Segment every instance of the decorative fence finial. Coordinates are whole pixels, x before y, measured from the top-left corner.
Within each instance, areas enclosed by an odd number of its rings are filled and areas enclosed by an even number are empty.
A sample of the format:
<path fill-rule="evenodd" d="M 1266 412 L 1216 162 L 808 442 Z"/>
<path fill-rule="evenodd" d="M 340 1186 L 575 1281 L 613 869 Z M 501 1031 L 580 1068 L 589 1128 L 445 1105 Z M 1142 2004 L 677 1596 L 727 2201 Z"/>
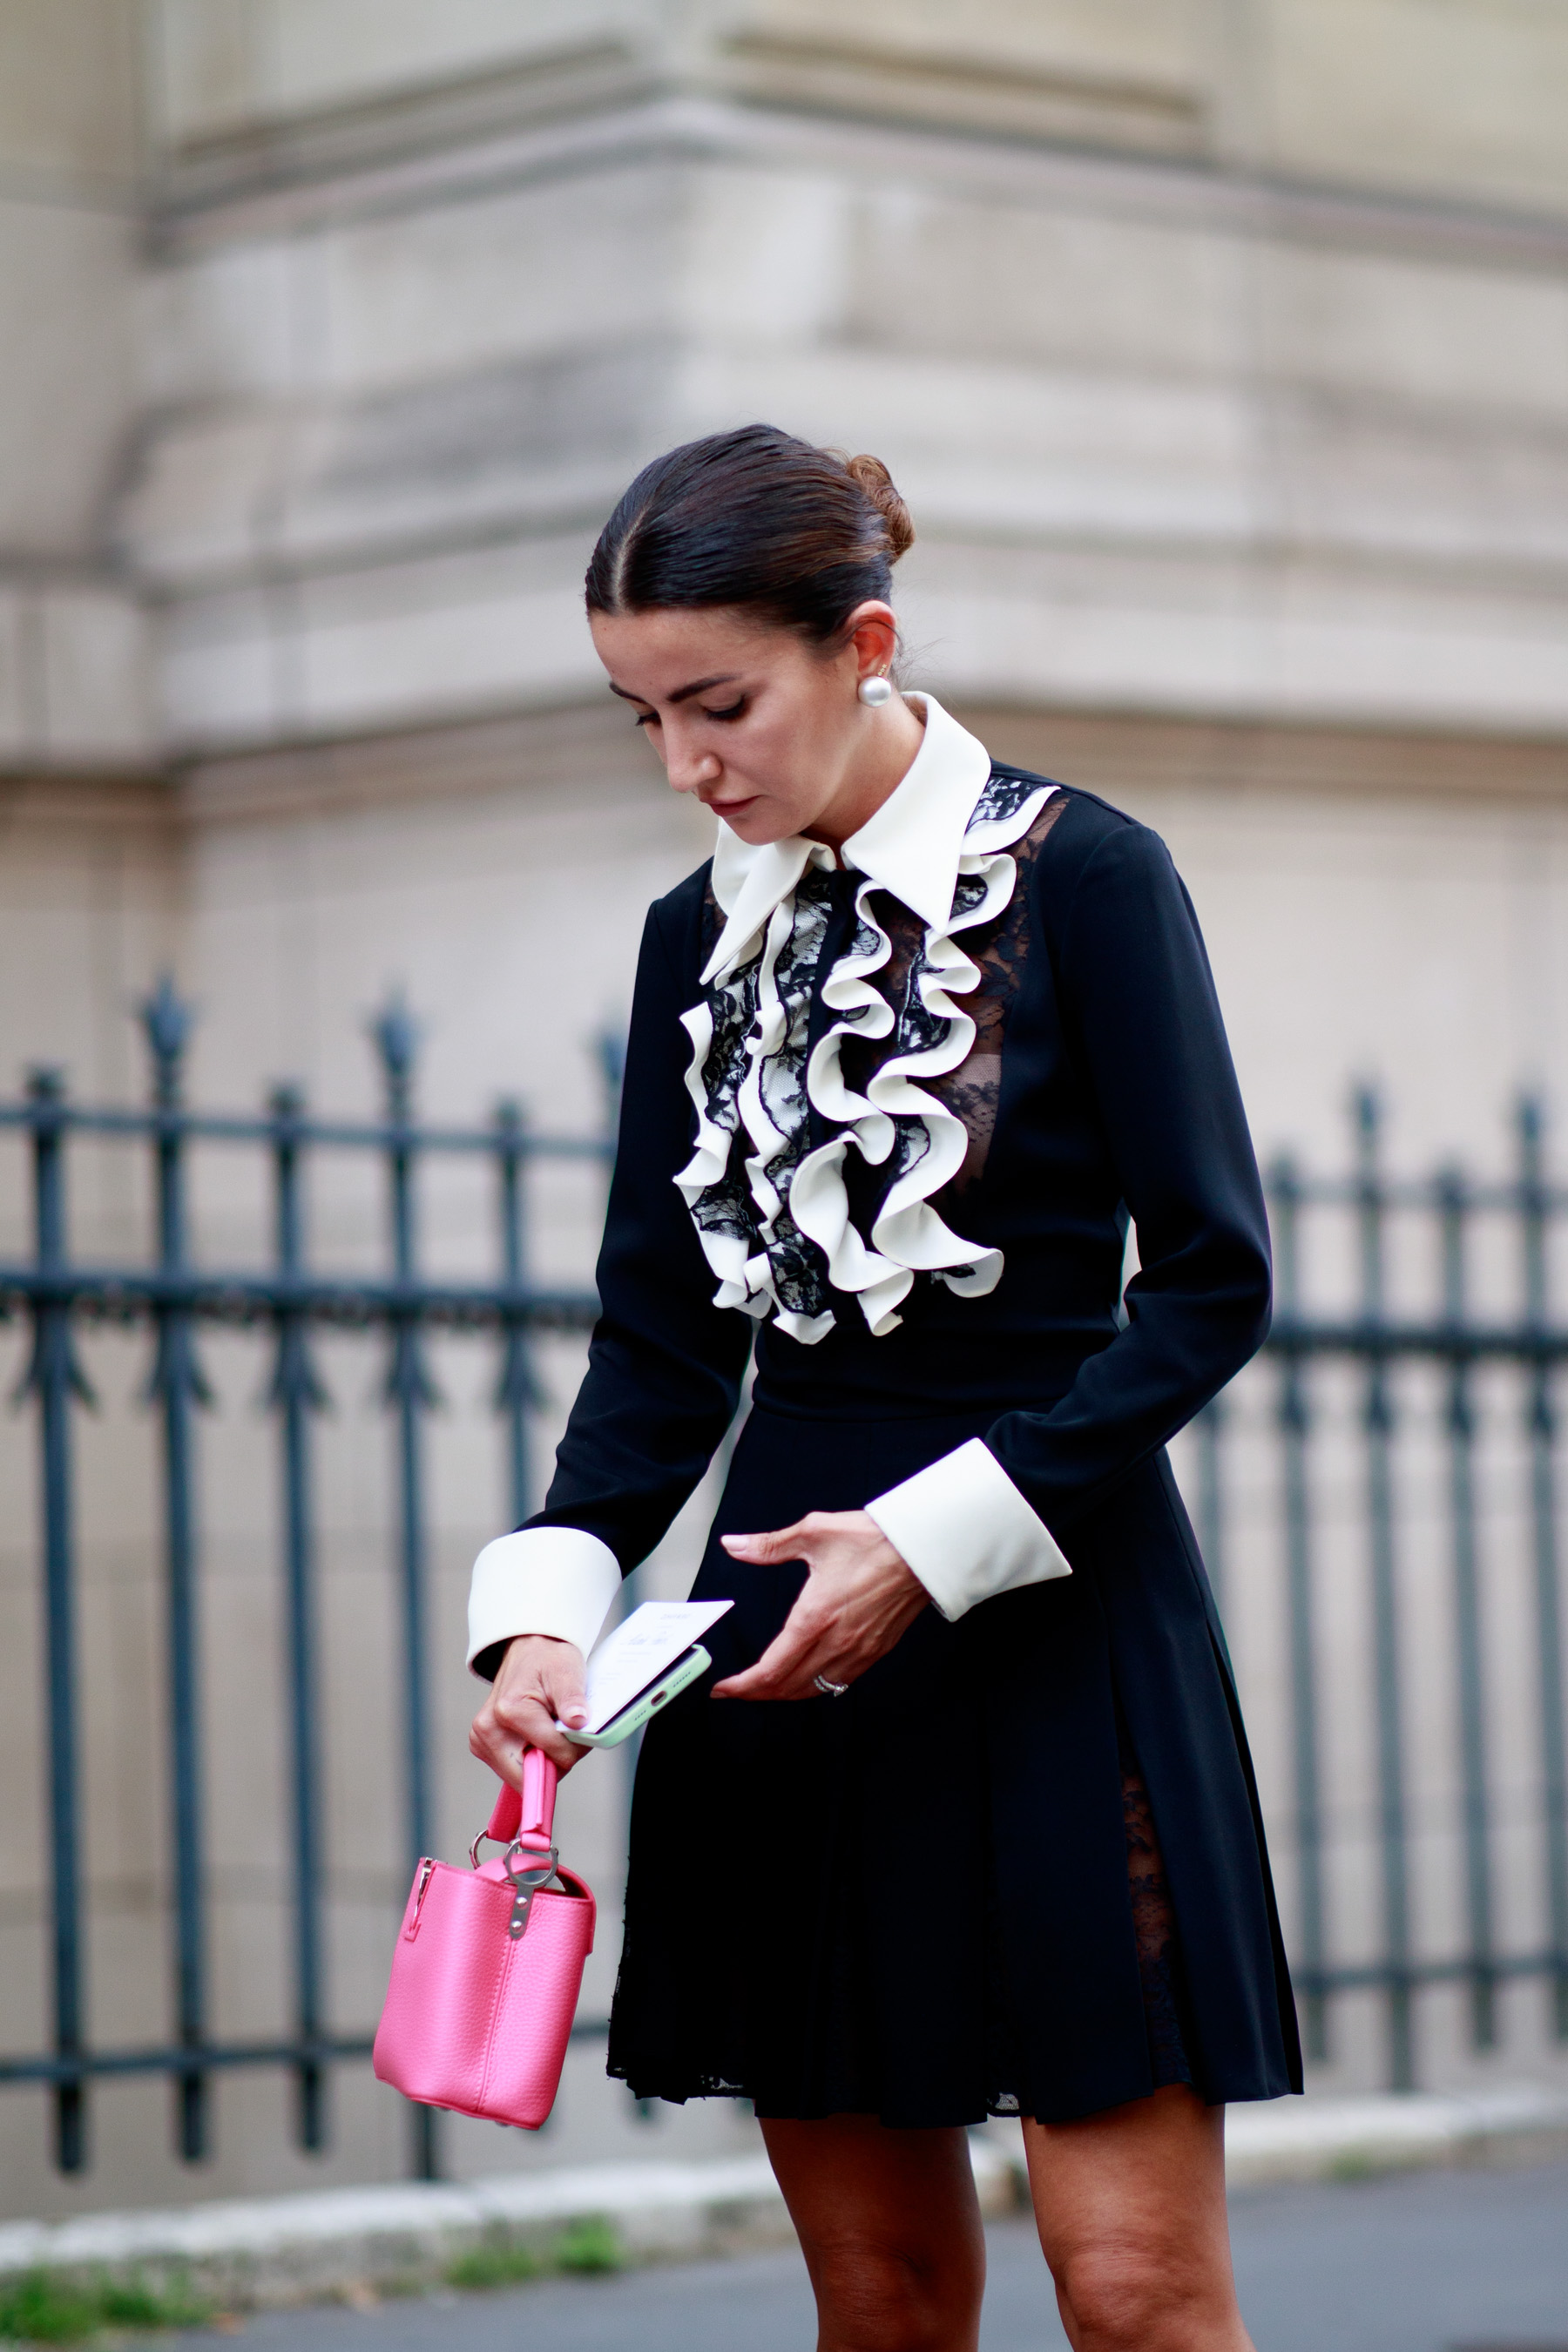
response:
<path fill-rule="evenodd" d="M 392 992 L 384 1008 L 369 1024 L 370 1034 L 381 1060 L 385 1079 L 388 1116 L 395 1124 L 403 1124 L 407 1118 L 410 1108 L 413 1072 L 419 1041 L 419 1025 L 410 1013 L 401 989 Z"/>
<path fill-rule="evenodd" d="M 160 975 L 154 992 L 140 1007 L 140 1016 L 154 1061 L 154 1099 L 160 1108 L 175 1108 L 180 1101 L 182 1062 L 195 1019 L 195 1007 L 177 995 L 171 974 L 166 971 Z"/>

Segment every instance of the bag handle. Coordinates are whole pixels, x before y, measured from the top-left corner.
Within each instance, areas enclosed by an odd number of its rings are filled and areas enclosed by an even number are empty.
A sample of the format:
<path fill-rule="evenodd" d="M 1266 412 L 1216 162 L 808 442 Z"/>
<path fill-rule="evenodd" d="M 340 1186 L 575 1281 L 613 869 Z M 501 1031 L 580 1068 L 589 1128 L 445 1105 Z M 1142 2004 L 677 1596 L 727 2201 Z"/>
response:
<path fill-rule="evenodd" d="M 504 1782 L 498 1794 L 487 1829 L 470 1848 L 470 1860 L 477 1868 L 479 1845 L 485 1837 L 507 1846 L 503 1867 L 512 1887 L 513 1898 L 508 1932 L 514 1941 L 525 1932 L 533 1895 L 542 1886 L 559 1886 L 556 1849 L 552 1841 L 554 1809 L 559 1773 L 552 1759 L 537 1748 L 523 1751 L 521 1791 Z"/>
<path fill-rule="evenodd" d="M 523 1754 L 521 1791 L 502 1782 L 484 1836 L 507 1846 L 521 1839 L 546 1849 L 551 1847 L 559 1769 L 541 1748 L 530 1748 Z"/>

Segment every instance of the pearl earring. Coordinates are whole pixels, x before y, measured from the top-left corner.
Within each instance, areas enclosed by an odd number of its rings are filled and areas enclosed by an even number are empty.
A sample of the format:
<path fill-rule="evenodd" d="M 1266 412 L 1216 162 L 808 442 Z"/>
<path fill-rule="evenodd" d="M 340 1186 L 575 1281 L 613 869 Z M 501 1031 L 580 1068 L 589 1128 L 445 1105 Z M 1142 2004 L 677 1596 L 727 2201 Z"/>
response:
<path fill-rule="evenodd" d="M 883 675 L 870 675 L 860 680 L 858 688 L 858 699 L 867 707 L 876 709 L 886 705 L 892 698 L 894 690 L 890 681 Z"/>

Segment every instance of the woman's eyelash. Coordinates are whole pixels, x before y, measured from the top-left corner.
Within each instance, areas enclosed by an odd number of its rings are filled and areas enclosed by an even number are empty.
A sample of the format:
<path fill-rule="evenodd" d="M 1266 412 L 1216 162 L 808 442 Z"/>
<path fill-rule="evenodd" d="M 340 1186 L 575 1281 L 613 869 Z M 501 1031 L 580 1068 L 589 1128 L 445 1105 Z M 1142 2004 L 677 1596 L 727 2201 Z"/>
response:
<path fill-rule="evenodd" d="M 746 698 L 742 696 L 733 705 L 727 708 L 715 709 L 703 706 L 699 706 L 704 715 L 719 720 L 730 720 L 738 718 L 746 707 Z M 634 724 L 637 727 L 643 728 L 658 722 L 658 713 L 653 710 L 637 714 Z"/>

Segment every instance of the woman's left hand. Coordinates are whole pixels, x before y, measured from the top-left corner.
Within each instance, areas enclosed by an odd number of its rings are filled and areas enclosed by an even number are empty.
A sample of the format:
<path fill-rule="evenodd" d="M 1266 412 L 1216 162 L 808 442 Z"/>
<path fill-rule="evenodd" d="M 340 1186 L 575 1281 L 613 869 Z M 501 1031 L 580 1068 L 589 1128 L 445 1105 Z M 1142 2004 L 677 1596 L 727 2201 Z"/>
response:
<path fill-rule="evenodd" d="M 792 1527 L 769 1534 L 724 1536 L 723 1546 L 735 1559 L 766 1565 L 805 1559 L 809 1575 L 782 1630 L 753 1666 L 714 1685 L 713 1696 L 762 1700 L 795 1700 L 820 1696 L 813 1677 L 850 1684 L 892 1648 L 929 1600 L 924 1588 L 868 1513 L 812 1513 Z"/>

